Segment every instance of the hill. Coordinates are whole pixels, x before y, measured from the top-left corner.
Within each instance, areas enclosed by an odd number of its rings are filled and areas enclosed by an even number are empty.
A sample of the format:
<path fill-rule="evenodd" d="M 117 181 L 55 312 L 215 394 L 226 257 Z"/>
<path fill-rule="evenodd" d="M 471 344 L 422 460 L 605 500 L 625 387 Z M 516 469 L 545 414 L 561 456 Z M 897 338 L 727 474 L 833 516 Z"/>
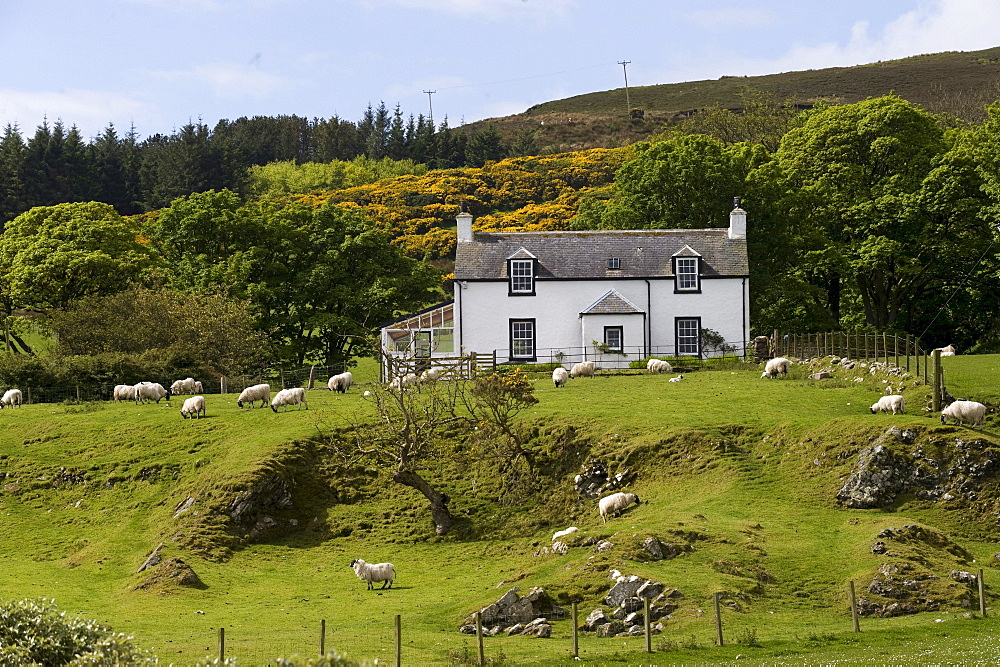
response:
<path fill-rule="evenodd" d="M 405 663 L 459 663 L 474 641 L 456 631 L 467 614 L 494 601 L 512 586 L 543 586 L 559 604 L 581 598 L 581 618 L 602 603 L 610 568 L 660 581 L 678 592 L 656 649 L 667 662 L 773 661 L 977 662 L 996 649 L 982 639 L 998 629 L 997 621 L 972 614 L 973 590 L 950 573 L 984 568 L 991 588 L 997 576 L 998 422 L 994 414 L 983 433 L 940 423 L 920 410 L 927 388 L 915 379 L 858 369 L 825 381 L 809 380 L 803 366 L 786 379 L 764 382 L 757 367 L 736 367 L 685 374 L 685 382 L 667 385 L 665 375 L 608 375 L 555 389 L 544 375 L 534 381 L 539 404 L 527 412 L 532 442 L 547 463 L 535 491 L 513 504 L 497 503 L 495 483 L 464 452 L 465 436 L 459 431 L 425 472 L 448 493 L 461 528 L 446 537 L 434 536 L 423 497 L 391 481 L 391 472 L 339 454 L 350 433 L 349 424 L 371 415 L 360 393 L 309 392 L 309 411 L 238 410 L 231 397 L 209 396 L 209 419 L 185 422 L 166 404 L 36 404 L 0 413 L 0 513 L 6 520 L 0 539 L 0 599 L 53 596 L 63 609 L 108 622 L 162 659 L 186 665 L 214 652 L 218 627 L 226 627 L 227 652 L 244 664 L 263 664 L 279 655 L 315 655 L 321 618 L 327 626 L 326 644 L 361 659 L 391 655 L 393 615 L 402 615 Z M 836 496 L 859 467 L 859 454 L 877 445 L 892 455 L 895 468 L 916 471 L 889 502 L 870 509 L 847 507 Z M 603 525 L 592 501 L 572 490 L 580 463 L 603 460 L 612 471 L 632 470 L 641 504 Z M 569 623 L 557 620 L 551 639 L 489 637 L 487 655 L 517 664 L 562 662 L 569 652 Z M 951 391 L 995 403 L 1000 356 L 947 358 L 946 373 Z M 606 663 L 644 662 L 641 637 L 604 639 L 589 635 L 580 643 L 585 660 Z M 391 590 L 368 592 L 347 565 L 358 558 L 395 563 L 399 579 Z M 884 379 L 902 387 L 910 407 L 904 416 L 870 415 L 867 408 L 882 392 Z M 848 580 L 871 605 L 856 636 L 846 605 Z M 728 647 L 715 647 L 710 601 L 721 592 Z M 566 554 L 546 553 L 553 530 L 579 526 Z M 650 537 L 675 546 L 677 557 L 657 560 L 640 547 Z M 167 569 L 135 571 L 159 543 Z M 894 602 L 920 612 L 893 616 Z M 177 585 L 185 565 L 198 579 Z M 886 433 L 892 425 L 905 432 L 901 440 Z"/>
<path fill-rule="evenodd" d="M 469 124 L 470 131 L 493 125 L 504 135 L 514 137 L 519 133 L 534 132 L 536 145 L 559 151 L 625 145 L 662 131 L 664 127 L 707 108 L 719 107 L 736 111 L 742 109 L 741 96 L 750 91 L 766 93 L 779 103 L 787 102 L 798 108 L 808 108 L 820 101 L 836 104 L 856 102 L 868 98 L 894 93 L 935 113 L 947 113 L 968 121 L 982 120 L 984 106 L 1000 98 L 1000 47 L 972 52 L 946 52 L 862 65 L 790 72 L 759 76 L 726 75 L 718 79 L 628 88 L 631 106 L 644 112 L 643 119 L 630 119 L 626 113 L 624 88 L 585 94 L 535 105 L 523 113 Z"/>

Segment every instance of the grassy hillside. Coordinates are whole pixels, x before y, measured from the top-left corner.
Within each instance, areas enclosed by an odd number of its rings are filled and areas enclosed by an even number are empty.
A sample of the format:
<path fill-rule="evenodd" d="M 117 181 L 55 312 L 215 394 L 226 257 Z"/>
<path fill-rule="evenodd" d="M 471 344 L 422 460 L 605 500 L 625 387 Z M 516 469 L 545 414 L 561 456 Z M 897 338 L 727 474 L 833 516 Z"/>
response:
<path fill-rule="evenodd" d="M 244 664 L 262 664 L 279 655 L 316 653 L 321 618 L 327 620 L 327 644 L 360 659 L 386 658 L 392 647 L 392 617 L 402 614 L 406 663 L 445 663 L 475 642 L 456 630 L 468 613 L 495 600 L 511 586 L 543 586 L 561 602 L 582 595 L 581 617 L 597 606 L 609 587 L 608 569 L 656 578 L 684 594 L 663 635 L 654 638 L 658 662 L 781 661 L 976 662 L 997 649 L 983 640 L 999 626 L 957 605 L 965 590 L 947 577 L 951 570 L 984 568 L 991 589 L 997 580 L 1000 533 L 992 513 L 1000 500 L 994 474 L 978 482 L 976 499 L 923 500 L 906 493 L 885 509 L 853 510 L 839 505 L 834 496 L 856 465 L 857 453 L 894 425 L 917 432 L 913 445 L 885 444 L 901 454 L 921 446 L 943 465 L 957 455 L 956 438 L 994 446 L 998 425 L 993 415 L 983 434 L 940 423 L 920 410 L 927 388 L 906 379 L 907 416 L 870 415 L 867 409 L 884 387 L 880 375 L 812 381 L 800 367 L 787 380 L 761 381 L 759 368 L 737 368 L 686 374 L 684 382 L 668 384 L 665 376 L 621 375 L 576 380 L 558 391 L 545 376 L 536 380 L 538 404 L 524 416 L 533 423 L 533 442 L 564 462 L 596 458 L 639 472 L 632 488 L 644 503 L 604 526 L 594 503 L 572 493 L 572 473 L 519 508 L 492 503 L 475 465 L 436 464 L 428 474 L 452 496 L 452 511 L 473 528 L 444 538 L 434 537 L 422 496 L 392 483 L 382 469 L 337 459 L 327 445 L 347 423 L 368 413 L 359 387 L 344 395 L 311 391 L 309 411 L 238 410 L 230 397 L 208 396 L 209 420 L 182 421 L 175 405 L 32 405 L 0 412 L 0 569 L 0 599 L 49 596 L 64 609 L 108 622 L 168 661 L 186 664 L 214 652 L 217 627 L 226 627 L 228 652 Z M 883 619 L 863 618 L 861 635 L 852 633 L 845 584 L 854 578 L 861 593 L 885 558 L 870 551 L 881 530 L 921 525 L 933 541 L 891 543 L 898 560 L 915 564 L 938 594 L 957 603 L 933 612 Z M 487 653 L 515 663 L 568 661 L 570 625 L 561 620 L 550 639 L 489 637 Z M 995 403 L 1000 356 L 945 358 L 950 391 Z M 165 555 L 183 558 L 204 582 L 198 588 L 148 582 L 136 569 L 160 541 Z M 641 638 L 598 639 L 588 635 L 581 643 L 584 659 L 604 663 L 645 662 Z M 616 544 L 608 553 L 574 545 L 566 555 L 537 554 L 555 531 L 570 525 Z M 347 565 L 357 558 L 395 563 L 399 578 L 393 590 L 368 592 Z M 692 548 L 674 560 L 643 559 L 637 543 L 651 534 Z M 226 520 L 238 503 L 254 497 L 276 524 L 262 527 Z M 728 647 L 714 647 L 710 597 L 723 591 Z M 283 481 L 291 504 L 273 503 L 275 478 Z M 755 634 L 759 645 L 734 643 Z"/>
<path fill-rule="evenodd" d="M 946 52 L 856 66 L 797 71 L 750 77 L 734 72 L 719 79 L 633 87 L 628 88 L 631 106 L 645 111 L 645 120 L 627 119 L 624 89 L 594 92 L 536 105 L 521 114 L 470 124 L 471 129 L 493 123 L 502 133 L 512 136 L 518 132 L 536 131 L 536 144 L 566 150 L 625 145 L 662 130 L 665 125 L 698 110 L 717 106 L 736 110 L 742 108 L 741 95 L 748 90 L 767 92 L 777 100 L 810 106 L 821 100 L 832 103 L 850 103 L 892 92 L 933 112 L 943 112 L 968 120 L 981 120 L 984 106 L 1000 98 L 1000 47 L 973 52 Z"/>

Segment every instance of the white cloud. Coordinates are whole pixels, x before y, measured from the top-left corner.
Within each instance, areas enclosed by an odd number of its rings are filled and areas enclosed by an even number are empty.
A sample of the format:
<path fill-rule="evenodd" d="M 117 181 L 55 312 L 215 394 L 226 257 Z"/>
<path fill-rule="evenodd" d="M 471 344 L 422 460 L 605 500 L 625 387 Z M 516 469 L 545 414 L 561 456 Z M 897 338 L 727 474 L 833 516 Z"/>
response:
<path fill-rule="evenodd" d="M 468 16 L 479 15 L 493 19 L 529 15 L 533 16 L 562 15 L 575 4 L 577 0 L 361 0 L 362 5 L 369 7 L 396 6 L 411 9 L 429 10 Z"/>
<path fill-rule="evenodd" d="M 151 115 L 152 109 L 148 104 L 124 94 L 103 91 L 67 89 L 62 91 L 49 91 L 33 92 L 13 90 L 0 90 L 0 124 L 17 123 L 23 135 L 31 135 L 35 127 L 47 118 L 50 123 L 61 118 L 69 125 L 76 125 L 86 137 L 96 136 L 109 122 L 114 122 L 119 131 L 128 129 L 131 119 Z"/>
<path fill-rule="evenodd" d="M 152 75 L 164 80 L 189 84 L 200 84 L 209 86 L 215 94 L 221 97 L 246 96 L 260 98 L 291 87 L 291 83 L 285 79 L 255 68 L 254 63 L 256 56 L 249 65 L 239 65 L 231 63 L 214 63 L 197 66 L 190 70 L 155 71 Z"/>

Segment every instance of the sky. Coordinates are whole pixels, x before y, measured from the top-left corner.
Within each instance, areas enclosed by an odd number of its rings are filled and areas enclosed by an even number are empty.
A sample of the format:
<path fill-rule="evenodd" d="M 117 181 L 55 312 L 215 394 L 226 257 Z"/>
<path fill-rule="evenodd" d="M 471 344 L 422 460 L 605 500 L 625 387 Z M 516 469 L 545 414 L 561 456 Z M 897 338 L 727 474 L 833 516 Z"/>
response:
<path fill-rule="evenodd" d="M 633 86 L 854 65 L 942 51 L 972 51 L 1000 45 L 1000 0 L 683 0 L 5 0 L 0 0 L 0 127 L 15 123 L 26 138 L 44 121 L 76 125 L 88 141 L 112 123 L 120 134 L 133 127 L 140 137 L 171 133 L 193 120 L 213 126 L 221 119 L 282 115 L 359 120 L 368 105 L 399 106 L 405 115 L 432 114 L 437 125 L 447 116 L 450 125 L 519 113 L 542 102 L 623 87 L 625 73 Z"/>

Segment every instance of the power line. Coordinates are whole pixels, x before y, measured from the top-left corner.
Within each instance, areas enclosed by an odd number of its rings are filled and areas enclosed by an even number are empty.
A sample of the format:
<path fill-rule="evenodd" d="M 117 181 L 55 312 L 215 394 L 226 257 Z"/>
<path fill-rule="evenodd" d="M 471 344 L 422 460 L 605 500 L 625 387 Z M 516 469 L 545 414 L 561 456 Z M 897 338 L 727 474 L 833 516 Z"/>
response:
<path fill-rule="evenodd" d="M 631 113 L 631 106 L 629 96 L 628 84 L 627 79 L 627 64 L 631 64 L 631 61 L 618 61 L 618 65 L 619 64 L 623 66 L 623 71 L 625 84 L 625 88 L 627 108 L 626 111 L 627 115 Z"/>

